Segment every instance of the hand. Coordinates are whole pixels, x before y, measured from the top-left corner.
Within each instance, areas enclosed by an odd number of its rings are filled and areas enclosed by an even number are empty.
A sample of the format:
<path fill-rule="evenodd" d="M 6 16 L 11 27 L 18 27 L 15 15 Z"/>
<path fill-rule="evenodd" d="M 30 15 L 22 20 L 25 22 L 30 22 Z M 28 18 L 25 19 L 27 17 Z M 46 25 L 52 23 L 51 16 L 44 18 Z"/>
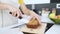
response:
<path fill-rule="evenodd" d="M 23 16 L 22 15 L 21 11 L 17 8 L 10 6 L 9 9 L 12 13 L 12 16 L 14 16 L 18 18 L 19 16 Z M 17 13 L 17 17 L 16 15 Z"/>
<path fill-rule="evenodd" d="M 0 5 L 0 9 L 9 9 L 12 13 L 12 15 L 17 17 L 21 16 L 22 16 L 22 14 L 20 10 L 18 9 L 20 8 L 15 8 L 15 7 L 9 4 L 1 3 Z M 17 16 L 16 15 L 17 13 Z"/>
<path fill-rule="evenodd" d="M 31 18 L 29 19 L 35 18 L 39 21 L 40 25 L 42 25 L 41 20 L 39 15 L 32 11 L 31 11 L 30 15 L 31 13 Z"/>

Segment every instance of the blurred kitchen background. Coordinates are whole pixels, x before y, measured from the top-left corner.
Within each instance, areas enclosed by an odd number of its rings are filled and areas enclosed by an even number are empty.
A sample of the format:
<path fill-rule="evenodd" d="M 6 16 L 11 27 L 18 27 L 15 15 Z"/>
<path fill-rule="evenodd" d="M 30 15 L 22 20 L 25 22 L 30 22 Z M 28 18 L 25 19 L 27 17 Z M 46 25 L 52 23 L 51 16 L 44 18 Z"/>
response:
<path fill-rule="evenodd" d="M 55 8 L 55 11 L 56 11 L 56 15 L 60 15 L 60 0 L 45 0 L 43 1 L 43 0 L 41 1 L 41 3 L 39 3 L 40 2 L 40 0 L 36 3 L 33 2 L 33 4 L 28 4 L 28 5 L 26 4 L 27 7 L 37 13 L 38 15 L 42 16 L 41 20 L 42 20 L 42 22 L 47 22 L 48 23 L 50 22 L 50 23 L 53 23 L 53 21 L 51 21 L 48 16 L 49 16 L 50 13 L 52 13 L 53 8 Z M 46 14 L 45 16 L 41 14 L 43 14 L 43 10 L 46 10 L 46 13 L 48 11 L 49 13 Z M 44 8 L 44 9 L 43 8 Z M 48 14 L 48 15 L 47 14 Z M 47 15 L 47 16 L 46 16 Z M 46 17 L 46 18 L 45 17 Z M 48 17 L 48 18 L 47 18 Z M 46 20 L 47 19 L 47 20 Z"/>
<path fill-rule="evenodd" d="M 60 3 L 59 2 L 60 2 L 60 0 L 24 0 L 25 3 L 26 4 L 27 8 L 31 9 L 32 10 L 37 13 L 37 14 L 43 17 L 41 19 L 43 23 L 43 21 L 49 23 L 49 22 L 52 23 L 52 21 L 49 18 L 47 18 L 52 11 L 53 8 L 55 8 L 56 11 L 56 15 L 60 14 Z M 3 26 L 4 25 L 8 23 L 2 23 L 3 21 L 2 20 L 0 24 Z M 45 11 L 48 12 L 44 15 L 44 13 L 43 13 Z M 0 13 L 1 16 L 2 16 L 0 19 L 2 19 L 3 20 L 3 18 L 2 18 L 3 16 L 1 15 L 1 12 Z M 4 2 L 8 2 L 8 1 L 4 1 Z M 46 19 L 48 19 L 46 20 Z M 0 0 L 1 1 L 1 0 Z M 1 3 L 1 2 L 0 2 Z M 2 11 L 2 10 L 1 10 Z M 4 17 L 5 18 L 5 17 Z M 9 24 L 9 23 L 8 24 Z M 12 24 L 12 23 L 11 23 Z"/>
<path fill-rule="evenodd" d="M 54 0 L 50 0 L 52 1 L 48 0 L 49 1 L 51 2 L 47 3 L 49 2 L 44 3 L 43 0 L 41 4 L 40 3 L 36 4 L 27 4 L 29 5 L 26 4 L 27 7 L 32 10 L 36 10 L 36 11 L 39 15 L 39 11 L 42 11 L 42 8 L 46 8 L 44 9 L 48 8 L 51 13 L 52 9 L 52 8 L 56 8 L 56 13 L 59 14 L 60 12 L 60 1 L 59 3 L 60 0 L 56 1 Z"/>
<path fill-rule="evenodd" d="M 37 14 L 40 15 L 41 21 L 45 23 L 55 23 L 53 21 L 49 19 L 49 17 L 48 17 L 50 13 L 52 12 L 53 9 L 53 7 L 55 10 L 54 11 L 56 11 L 56 15 L 60 15 L 60 0 L 24 0 L 25 3 L 28 9 L 29 8 L 30 10 L 32 10 L 37 13 Z M 5 10 L 0 10 L 0 27 L 10 26 L 11 25 L 17 24 L 17 20 L 15 21 L 15 18 L 10 15 L 9 12 L 6 12 L 6 14 L 4 14 L 5 13 Z M 59 28 L 60 29 L 60 25 L 56 25 L 56 24 L 50 30 L 48 30 L 46 34 L 49 34 L 50 33 L 50 34 L 53 33 L 53 34 L 60 34 Z M 14 23 L 12 21 L 10 21 L 13 18 L 14 20 L 13 21 L 14 21 Z M 8 15 L 9 17 L 13 17 L 9 20 Z M 4 2 L 8 2 L 8 1 L 4 1 Z M 1 11 L 3 11 L 1 12 Z M 48 24 L 50 26 L 50 25 Z M 1 1 L 1 0 L 0 0 Z M 0 2 L 1 3 L 1 2 Z M 15 5 L 15 4 L 14 5 Z M 7 14 L 8 13 L 8 14 Z M 5 17 L 6 16 L 6 17 Z M 7 21 L 8 20 L 8 21 Z M 56 32 L 55 32 L 56 31 Z"/>

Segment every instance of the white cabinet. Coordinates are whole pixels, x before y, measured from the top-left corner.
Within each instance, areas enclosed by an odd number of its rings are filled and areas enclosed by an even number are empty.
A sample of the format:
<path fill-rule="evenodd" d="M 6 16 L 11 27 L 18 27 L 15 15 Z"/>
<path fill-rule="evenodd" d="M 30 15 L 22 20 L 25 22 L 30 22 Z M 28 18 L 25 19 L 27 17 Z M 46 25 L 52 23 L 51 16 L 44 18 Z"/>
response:
<path fill-rule="evenodd" d="M 11 11 L 7 10 L 3 10 L 3 27 L 10 26 L 15 24 L 18 23 L 17 18 L 13 16 L 10 14 L 8 13 Z"/>
<path fill-rule="evenodd" d="M 0 29 L 2 26 L 2 13 L 0 9 Z"/>

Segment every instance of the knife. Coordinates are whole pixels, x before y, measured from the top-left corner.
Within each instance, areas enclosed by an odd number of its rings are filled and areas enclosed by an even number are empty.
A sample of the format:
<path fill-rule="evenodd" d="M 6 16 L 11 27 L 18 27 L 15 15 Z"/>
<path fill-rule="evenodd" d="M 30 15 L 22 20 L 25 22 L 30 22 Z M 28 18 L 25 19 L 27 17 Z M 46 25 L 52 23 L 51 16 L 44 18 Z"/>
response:
<path fill-rule="evenodd" d="M 51 23 L 47 23 L 46 29 L 45 32 L 46 32 L 55 24 Z"/>

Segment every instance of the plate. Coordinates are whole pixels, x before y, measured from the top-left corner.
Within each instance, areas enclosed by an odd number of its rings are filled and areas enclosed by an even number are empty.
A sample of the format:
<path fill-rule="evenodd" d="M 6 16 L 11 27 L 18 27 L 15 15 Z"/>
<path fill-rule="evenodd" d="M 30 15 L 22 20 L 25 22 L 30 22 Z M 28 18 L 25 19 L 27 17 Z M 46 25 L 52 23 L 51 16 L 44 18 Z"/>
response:
<path fill-rule="evenodd" d="M 30 33 L 40 34 L 44 34 L 47 24 L 43 23 L 41 23 L 43 24 L 36 29 L 27 28 L 27 26 L 25 25 L 19 29 L 21 30 L 19 31 Z"/>

